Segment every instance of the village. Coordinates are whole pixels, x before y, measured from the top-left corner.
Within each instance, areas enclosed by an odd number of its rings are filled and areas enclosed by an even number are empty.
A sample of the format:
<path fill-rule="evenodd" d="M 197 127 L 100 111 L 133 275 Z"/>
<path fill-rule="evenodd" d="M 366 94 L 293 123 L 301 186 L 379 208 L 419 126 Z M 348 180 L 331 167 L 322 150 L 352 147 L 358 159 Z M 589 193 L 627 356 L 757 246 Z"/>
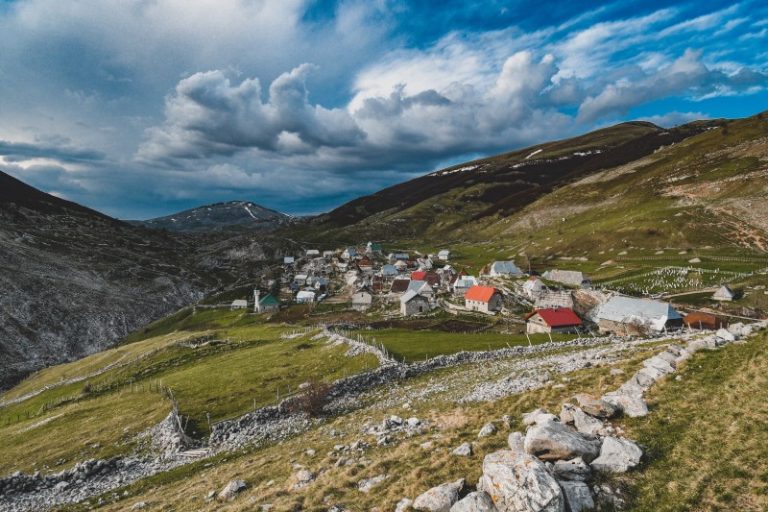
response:
<path fill-rule="evenodd" d="M 452 263 L 452 250 L 444 248 L 431 253 L 397 251 L 385 253 L 381 243 L 369 242 L 365 245 L 329 250 L 308 249 L 301 256 L 284 256 L 278 278 L 266 280 L 253 290 L 253 299 L 234 299 L 230 309 L 250 309 L 257 314 L 270 313 L 295 305 L 317 308 L 323 305 L 390 319 L 402 319 L 434 316 L 443 312 L 458 317 L 497 317 L 517 325 L 525 336 L 545 334 L 552 340 L 552 334 L 583 336 L 597 335 L 646 336 L 686 329 L 719 329 L 728 325 L 724 317 L 699 310 L 683 311 L 655 296 L 632 296 L 596 285 L 582 271 L 553 268 L 540 273 L 522 269 L 513 261 L 489 261 L 474 276 Z M 738 292 L 722 284 L 710 295 L 713 301 L 731 302 L 738 298 Z"/>

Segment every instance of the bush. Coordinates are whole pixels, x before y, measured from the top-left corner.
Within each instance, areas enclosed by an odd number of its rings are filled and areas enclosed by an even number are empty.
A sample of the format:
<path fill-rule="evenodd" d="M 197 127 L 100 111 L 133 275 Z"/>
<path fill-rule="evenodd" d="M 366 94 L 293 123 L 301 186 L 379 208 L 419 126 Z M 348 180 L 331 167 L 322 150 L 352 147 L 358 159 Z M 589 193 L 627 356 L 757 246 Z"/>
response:
<path fill-rule="evenodd" d="M 328 397 L 331 389 L 331 385 L 315 380 L 311 380 L 305 389 L 289 403 L 289 410 L 293 413 L 305 413 L 313 417 L 320 417 L 323 413 L 323 409 L 328 400 Z"/>

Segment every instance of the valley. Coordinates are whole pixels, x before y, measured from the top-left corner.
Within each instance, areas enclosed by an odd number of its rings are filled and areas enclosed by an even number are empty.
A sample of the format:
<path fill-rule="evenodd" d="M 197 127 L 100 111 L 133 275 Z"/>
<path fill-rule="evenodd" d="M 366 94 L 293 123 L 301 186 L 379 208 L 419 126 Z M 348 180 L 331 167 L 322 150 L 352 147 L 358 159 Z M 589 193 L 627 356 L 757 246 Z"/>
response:
<path fill-rule="evenodd" d="M 584 479 L 551 476 L 552 510 L 577 510 L 573 489 L 599 510 L 682 510 L 704 503 L 708 509 L 762 510 L 766 505 L 764 417 L 768 297 L 768 229 L 761 214 L 768 192 L 768 120 L 760 114 L 746 119 L 694 122 L 667 131 L 647 123 L 626 123 L 578 137 L 453 166 L 348 203 L 324 215 L 247 229 L 237 202 L 237 213 L 172 231 L 130 225 L 31 191 L 2 198 L 3 284 L 15 293 L 3 295 L 4 384 L 9 388 L 0 396 L 0 510 L 407 510 L 432 488 L 463 480 L 452 501 L 483 491 L 500 503 L 514 498 L 480 483 L 495 480 L 487 461 L 510 451 L 533 468 L 573 460 L 518 446 L 537 426 L 577 432 L 600 449 L 619 439 L 634 442 L 643 455 L 624 471 L 604 471 L 587 459 Z M 572 398 L 581 393 L 618 406 L 609 417 L 594 414 Z M 602 423 L 599 431 L 584 432 L 563 403 Z M 523 416 L 540 407 L 557 417 L 538 420 Z"/>

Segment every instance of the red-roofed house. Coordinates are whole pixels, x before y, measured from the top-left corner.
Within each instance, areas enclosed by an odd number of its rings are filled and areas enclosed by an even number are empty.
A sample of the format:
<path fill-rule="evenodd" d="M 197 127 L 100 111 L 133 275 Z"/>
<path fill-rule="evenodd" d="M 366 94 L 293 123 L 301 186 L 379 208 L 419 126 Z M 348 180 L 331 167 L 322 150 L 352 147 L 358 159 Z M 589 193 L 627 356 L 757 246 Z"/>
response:
<path fill-rule="evenodd" d="M 469 287 L 464 296 L 466 308 L 473 311 L 480 311 L 486 313 L 493 313 L 502 309 L 503 302 L 501 294 L 496 288 L 485 286 L 476 286 Z"/>
<path fill-rule="evenodd" d="M 427 272 L 425 271 L 416 271 L 411 273 L 411 280 L 420 281 L 424 281 L 426 277 Z"/>
<path fill-rule="evenodd" d="M 578 328 L 582 325 L 581 319 L 569 308 L 547 308 L 536 310 L 527 317 L 527 331 L 529 334 L 540 333 L 565 333 L 578 332 Z"/>

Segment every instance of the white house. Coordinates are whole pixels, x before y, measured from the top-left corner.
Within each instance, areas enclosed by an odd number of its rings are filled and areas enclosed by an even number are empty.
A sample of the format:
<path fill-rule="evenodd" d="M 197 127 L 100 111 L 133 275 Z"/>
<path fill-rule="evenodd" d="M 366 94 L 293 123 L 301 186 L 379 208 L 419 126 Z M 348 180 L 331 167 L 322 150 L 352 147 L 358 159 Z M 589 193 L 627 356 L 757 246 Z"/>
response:
<path fill-rule="evenodd" d="M 324 250 L 321 256 L 327 260 L 331 260 L 335 255 L 335 251 L 329 250 Z"/>
<path fill-rule="evenodd" d="M 296 285 L 302 286 L 306 284 L 308 279 L 308 275 L 306 274 L 296 274 L 293 279 L 293 283 L 298 284 Z"/>
<path fill-rule="evenodd" d="M 311 258 L 320 256 L 320 251 L 316 249 L 310 249 L 306 251 L 306 256 Z"/>
<path fill-rule="evenodd" d="M 293 265 L 295 262 L 295 258 L 292 256 L 285 256 L 283 259 L 283 264 L 286 265 Z"/>
<path fill-rule="evenodd" d="M 491 313 L 502 310 L 503 300 L 501 294 L 496 288 L 485 286 L 472 286 L 464 296 L 466 308 L 473 311 L 478 311 L 486 313 Z"/>
<path fill-rule="evenodd" d="M 516 266 L 514 262 L 510 261 L 494 261 L 490 266 L 489 275 L 493 277 L 498 277 L 519 276 L 524 273 Z"/>
<path fill-rule="evenodd" d="M 246 309 L 248 306 L 247 300 L 243 299 L 236 299 L 238 300 L 234 300 L 231 304 L 231 308 L 232 310 L 239 309 Z"/>
<path fill-rule="evenodd" d="M 577 333 L 582 324 L 581 319 L 569 308 L 549 308 L 535 310 L 527 319 L 527 325 L 526 329 L 528 334 L 543 333 L 568 333 L 572 332 Z"/>
<path fill-rule="evenodd" d="M 733 301 L 736 295 L 734 291 L 726 285 L 722 285 L 718 290 L 716 290 L 712 297 L 713 300 L 722 301 Z"/>
<path fill-rule="evenodd" d="M 315 301 L 316 295 L 314 291 L 302 290 L 297 293 L 296 298 L 296 302 L 300 304 L 311 303 Z"/>
<path fill-rule="evenodd" d="M 440 261 L 448 261 L 450 257 L 451 253 L 450 250 L 444 249 L 439 251 L 437 256 Z"/>

